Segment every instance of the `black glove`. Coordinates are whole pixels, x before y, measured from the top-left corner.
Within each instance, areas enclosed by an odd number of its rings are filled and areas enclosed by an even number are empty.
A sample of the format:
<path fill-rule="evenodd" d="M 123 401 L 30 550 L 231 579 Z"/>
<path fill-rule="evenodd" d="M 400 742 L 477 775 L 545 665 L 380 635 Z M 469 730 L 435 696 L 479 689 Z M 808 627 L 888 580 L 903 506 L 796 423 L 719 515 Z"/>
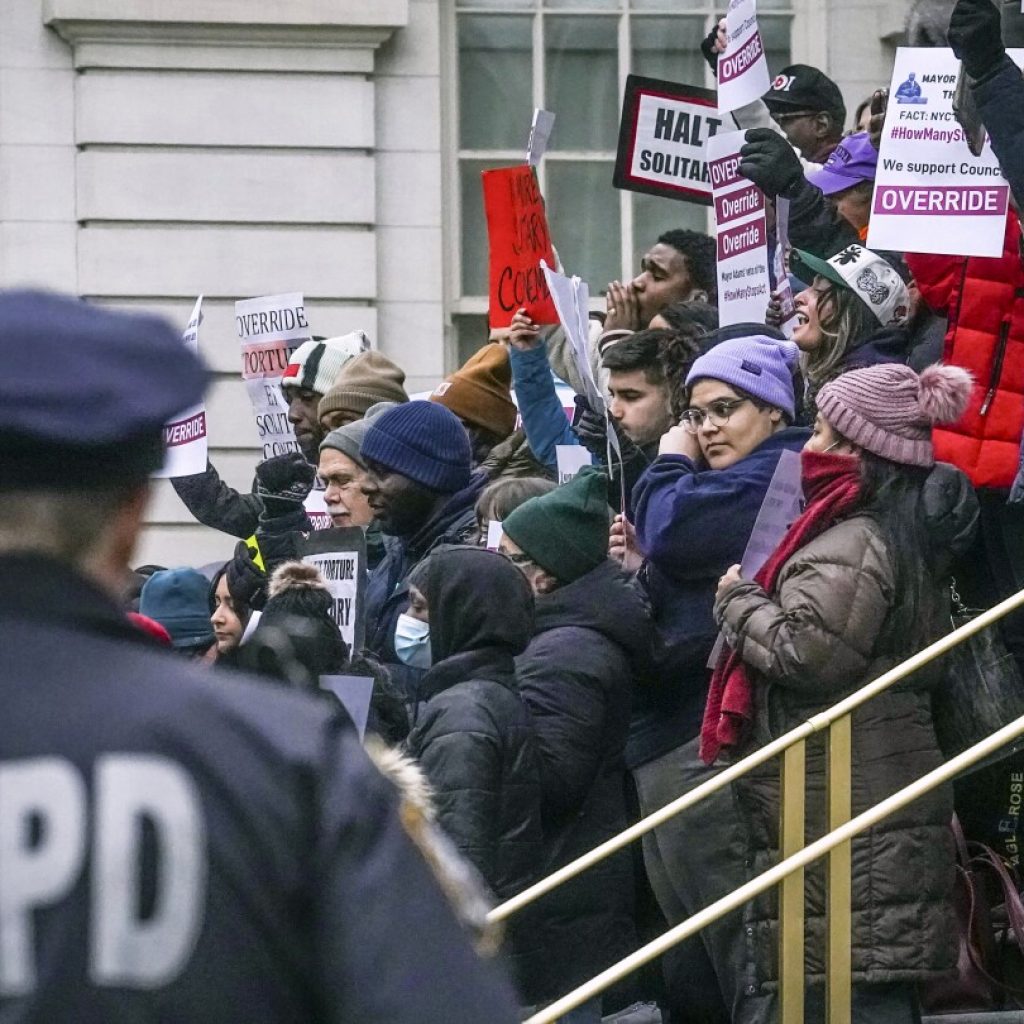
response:
<path fill-rule="evenodd" d="M 717 40 L 718 34 L 718 27 L 720 19 L 716 18 L 713 28 L 706 38 L 701 42 L 700 47 L 702 54 L 713 72 L 717 77 L 717 67 L 719 54 L 715 51 L 714 46 Z"/>
<path fill-rule="evenodd" d="M 256 467 L 257 488 L 256 493 L 263 503 L 265 518 L 271 520 L 286 516 L 293 516 L 302 509 L 303 503 L 312 489 L 316 474 L 315 468 L 299 453 L 289 453 L 264 460 Z"/>
<path fill-rule="evenodd" d="M 593 455 L 603 461 L 607 461 L 608 453 L 606 422 L 605 417 L 592 409 L 584 396 L 576 395 L 574 399 L 577 409 L 572 428 L 583 446 Z M 607 422 L 617 435 L 624 464 L 642 454 L 634 443 L 620 428 L 614 418 L 609 417 Z"/>
<path fill-rule="evenodd" d="M 739 172 L 762 189 L 768 197 L 773 199 L 779 196 L 794 198 L 804 180 L 803 169 L 799 158 L 785 137 L 771 128 L 756 128 L 746 131 L 746 142 L 740 151 Z"/>
<path fill-rule="evenodd" d="M 227 563 L 226 574 L 228 590 L 233 599 L 246 605 L 254 610 L 261 610 L 265 604 L 268 575 L 258 567 L 254 561 L 252 552 L 243 540 L 236 545 L 233 559 Z"/>
<path fill-rule="evenodd" d="M 1005 51 L 1001 38 L 1001 20 L 999 11 L 990 0 L 958 0 L 951 17 L 948 35 L 949 43 L 958 59 L 962 60 L 968 74 L 975 79 L 980 79 L 1000 61 Z"/>

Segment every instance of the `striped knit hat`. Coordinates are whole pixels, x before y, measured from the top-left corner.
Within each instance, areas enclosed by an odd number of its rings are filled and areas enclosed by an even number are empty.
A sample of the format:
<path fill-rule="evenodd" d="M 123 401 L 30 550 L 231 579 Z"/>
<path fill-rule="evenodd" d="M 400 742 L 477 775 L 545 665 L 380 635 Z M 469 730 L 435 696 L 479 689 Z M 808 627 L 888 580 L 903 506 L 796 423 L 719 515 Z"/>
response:
<path fill-rule="evenodd" d="M 932 426 L 956 422 L 966 410 L 974 379 L 961 367 L 933 364 L 919 374 L 904 364 L 885 363 L 850 371 L 823 386 L 817 398 L 818 411 L 831 427 L 855 445 L 887 460 L 905 465 L 929 467 L 935 463 L 932 439 Z"/>
<path fill-rule="evenodd" d="M 370 349 L 369 339 L 361 330 L 346 335 L 320 340 L 303 342 L 291 356 L 281 382 L 281 387 L 294 387 L 324 395 L 330 390 L 343 366 L 356 355 Z"/>

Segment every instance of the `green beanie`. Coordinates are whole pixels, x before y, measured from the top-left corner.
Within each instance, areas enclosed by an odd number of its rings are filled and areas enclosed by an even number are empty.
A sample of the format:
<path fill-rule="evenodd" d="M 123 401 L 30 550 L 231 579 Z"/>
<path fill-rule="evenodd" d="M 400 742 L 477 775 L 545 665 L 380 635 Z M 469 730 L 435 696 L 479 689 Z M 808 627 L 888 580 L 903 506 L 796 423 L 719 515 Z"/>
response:
<path fill-rule="evenodd" d="M 502 523 L 503 532 L 539 566 L 564 584 L 573 582 L 596 568 L 607 558 L 609 538 L 610 514 L 607 498 L 607 478 L 601 470 L 586 466 L 573 480 L 543 495 L 530 499 L 510 513 Z"/>

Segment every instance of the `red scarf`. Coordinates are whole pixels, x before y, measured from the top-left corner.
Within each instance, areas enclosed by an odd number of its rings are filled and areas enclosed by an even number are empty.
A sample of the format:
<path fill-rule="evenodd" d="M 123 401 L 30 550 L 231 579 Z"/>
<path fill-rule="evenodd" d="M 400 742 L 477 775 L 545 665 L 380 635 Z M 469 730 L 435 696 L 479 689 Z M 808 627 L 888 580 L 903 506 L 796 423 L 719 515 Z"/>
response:
<path fill-rule="evenodd" d="M 804 451 L 801 455 L 801 477 L 805 503 L 804 510 L 789 528 L 779 545 L 754 577 L 754 582 L 760 585 L 768 595 L 773 595 L 781 569 L 794 554 L 830 527 L 854 507 L 859 498 L 860 461 L 858 456 Z M 736 747 L 743 737 L 752 717 L 753 701 L 753 681 L 741 659 L 728 645 L 724 645 L 713 672 L 701 732 L 700 756 L 706 764 L 712 764 L 723 749 Z"/>

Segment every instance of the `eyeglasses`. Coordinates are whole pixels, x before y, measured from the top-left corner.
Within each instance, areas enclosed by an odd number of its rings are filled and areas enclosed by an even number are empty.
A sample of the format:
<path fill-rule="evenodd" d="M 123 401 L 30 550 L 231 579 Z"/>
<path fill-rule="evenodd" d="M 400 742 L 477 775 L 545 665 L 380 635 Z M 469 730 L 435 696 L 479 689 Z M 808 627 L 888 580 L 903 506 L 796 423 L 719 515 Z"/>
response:
<path fill-rule="evenodd" d="M 772 114 L 773 119 L 779 124 L 783 125 L 789 122 L 804 118 L 813 117 L 820 113 L 819 111 L 807 111 L 801 111 L 789 113 Z"/>
<path fill-rule="evenodd" d="M 691 407 L 683 411 L 680 421 L 681 425 L 691 433 L 696 434 L 703 426 L 706 419 L 715 427 L 722 427 L 727 424 L 733 412 L 741 405 L 751 399 L 743 397 L 731 400 L 724 399 L 713 402 L 705 409 L 697 407 Z"/>

